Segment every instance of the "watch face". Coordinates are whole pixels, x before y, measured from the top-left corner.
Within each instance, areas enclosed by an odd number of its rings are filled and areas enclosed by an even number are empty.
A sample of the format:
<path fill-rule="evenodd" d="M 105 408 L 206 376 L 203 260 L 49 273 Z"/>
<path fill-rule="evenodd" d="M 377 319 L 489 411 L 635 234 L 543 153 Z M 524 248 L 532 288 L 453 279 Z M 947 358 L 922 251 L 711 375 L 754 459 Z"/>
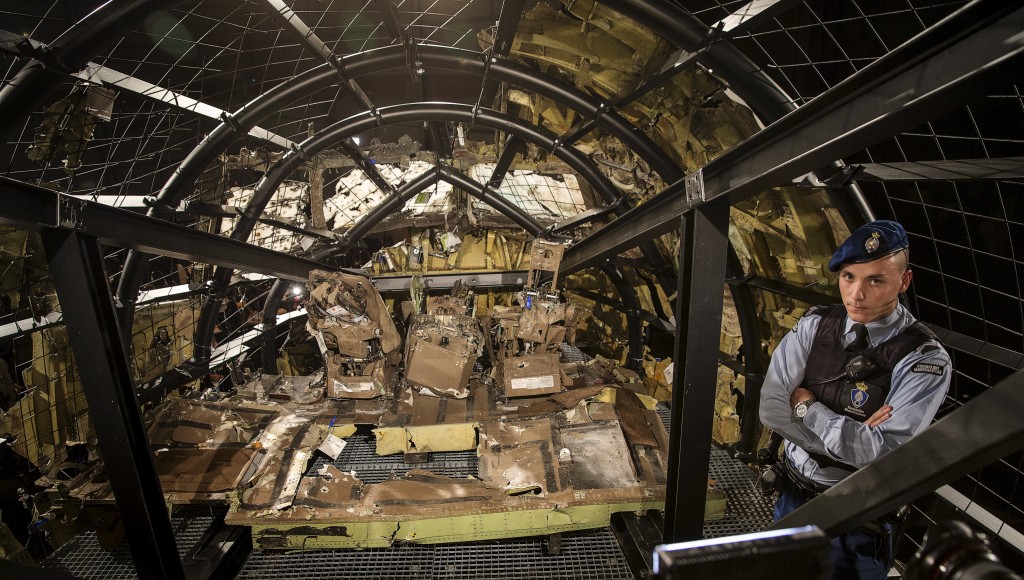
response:
<path fill-rule="evenodd" d="M 803 418 L 807 413 L 809 409 L 810 402 L 806 401 L 802 401 L 796 405 L 795 410 L 795 414 L 797 418 Z"/>

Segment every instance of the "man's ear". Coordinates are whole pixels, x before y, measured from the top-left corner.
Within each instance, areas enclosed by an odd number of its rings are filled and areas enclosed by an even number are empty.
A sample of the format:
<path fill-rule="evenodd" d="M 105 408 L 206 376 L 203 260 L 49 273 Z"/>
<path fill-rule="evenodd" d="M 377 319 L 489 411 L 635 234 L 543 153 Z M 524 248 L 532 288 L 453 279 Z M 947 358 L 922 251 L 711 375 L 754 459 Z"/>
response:
<path fill-rule="evenodd" d="M 908 268 L 902 275 L 900 288 L 899 292 L 901 293 L 905 292 L 908 288 L 910 284 L 913 277 L 913 272 Z"/>

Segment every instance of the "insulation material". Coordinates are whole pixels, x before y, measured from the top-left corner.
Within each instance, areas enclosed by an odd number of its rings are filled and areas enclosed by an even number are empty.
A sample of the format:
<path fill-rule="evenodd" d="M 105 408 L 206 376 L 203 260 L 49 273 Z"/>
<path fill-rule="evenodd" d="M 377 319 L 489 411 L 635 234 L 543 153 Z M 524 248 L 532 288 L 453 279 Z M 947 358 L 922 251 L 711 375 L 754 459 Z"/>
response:
<path fill-rule="evenodd" d="M 522 356 L 506 359 L 503 364 L 503 382 L 505 395 L 509 397 L 538 396 L 557 393 L 562 391 L 561 372 L 557 354 L 542 353 Z"/>
<path fill-rule="evenodd" d="M 377 443 L 375 452 L 380 456 L 398 453 L 415 453 L 474 450 L 477 445 L 476 423 L 463 423 L 461 424 L 426 425 L 403 427 L 378 427 L 373 430 Z"/>
<path fill-rule="evenodd" d="M 300 227 L 308 225 L 306 217 L 302 209 L 309 197 L 309 184 L 298 182 L 283 182 L 268 202 L 263 213 L 295 224 Z M 289 252 L 301 246 L 302 234 L 258 221 L 250 235 L 250 243 L 266 248 L 282 252 Z M 226 195 L 225 204 L 241 209 L 246 208 L 254 193 L 254 189 L 250 187 L 236 187 L 229 190 Z M 234 229 L 237 218 L 221 218 L 221 233 L 229 236 Z"/>
<path fill-rule="evenodd" d="M 507 200 L 525 211 L 537 220 L 544 222 L 551 222 L 574 216 L 588 208 L 575 175 L 568 173 L 557 175 L 544 175 L 534 171 L 514 170 L 508 172 L 497 191 Z M 494 171 L 495 163 L 480 163 L 467 170 L 470 177 L 481 183 L 487 183 Z M 474 199 L 473 206 L 474 211 L 489 209 L 483 202 Z"/>
<path fill-rule="evenodd" d="M 336 229 L 346 229 L 355 223 L 371 209 L 379 205 L 388 193 L 382 191 L 360 169 L 355 169 L 337 181 L 336 188 L 337 194 L 325 201 L 325 218 L 329 223 L 333 218 Z M 450 213 L 454 209 L 451 198 L 452 186 L 445 181 L 439 181 L 406 203 L 402 211 L 396 213 L 396 217 L 407 217 L 428 214 L 441 214 Z M 397 187 L 416 178 L 434 167 L 430 162 L 412 159 L 407 168 L 388 164 L 378 164 L 377 168 L 390 184 Z"/>

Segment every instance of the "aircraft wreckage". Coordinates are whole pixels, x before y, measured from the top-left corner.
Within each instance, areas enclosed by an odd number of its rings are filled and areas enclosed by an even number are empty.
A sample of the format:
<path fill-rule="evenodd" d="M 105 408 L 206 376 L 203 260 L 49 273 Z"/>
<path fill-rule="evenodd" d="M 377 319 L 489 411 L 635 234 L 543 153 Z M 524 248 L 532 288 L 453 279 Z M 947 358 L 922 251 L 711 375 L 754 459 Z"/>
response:
<path fill-rule="evenodd" d="M 541 240 L 532 243 L 528 279 L 511 304 L 480 313 L 473 289 L 459 283 L 447 295 L 428 295 L 414 284 L 411 299 L 398 304 L 398 325 L 369 277 L 318 270 L 309 275 L 306 330 L 315 339 L 324 361 L 323 369 L 310 375 L 261 375 L 218 397 L 167 399 L 151 413 L 148 429 L 163 490 L 169 504 L 228 503 L 227 523 L 251 527 L 255 545 L 268 550 L 387 546 L 394 542 L 449 542 L 553 533 L 606 526 L 612 513 L 664 507 L 668 437 L 646 382 L 637 373 L 601 357 L 589 358 L 574 346 L 577 323 L 587 312 L 566 300 L 555 284 L 563 246 Z M 346 449 L 368 448 L 397 469 L 344 470 Z M 73 493 L 87 502 L 109 497 L 110 487 L 95 477 L 82 482 Z M 466 457 L 464 474 L 432 471 L 432 456 L 453 453 Z M 712 493 L 706 507 L 711 518 L 724 512 L 724 495 Z"/>

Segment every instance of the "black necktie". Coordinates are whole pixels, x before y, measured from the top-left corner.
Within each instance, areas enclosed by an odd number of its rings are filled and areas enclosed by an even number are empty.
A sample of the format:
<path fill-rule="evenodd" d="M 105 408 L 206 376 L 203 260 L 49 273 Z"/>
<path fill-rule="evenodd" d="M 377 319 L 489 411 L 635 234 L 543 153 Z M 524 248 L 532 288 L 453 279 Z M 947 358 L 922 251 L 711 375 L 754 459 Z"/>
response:
<path fill-rule="evenodd" d="M 855 339 L 846 347 L 846 351 L 858 352 L 866 349 L 871 346 L 868 337 L 868 331 L 865 325 L 860 323 L 854 323 L 851 329 L 856 335 Z"/>

